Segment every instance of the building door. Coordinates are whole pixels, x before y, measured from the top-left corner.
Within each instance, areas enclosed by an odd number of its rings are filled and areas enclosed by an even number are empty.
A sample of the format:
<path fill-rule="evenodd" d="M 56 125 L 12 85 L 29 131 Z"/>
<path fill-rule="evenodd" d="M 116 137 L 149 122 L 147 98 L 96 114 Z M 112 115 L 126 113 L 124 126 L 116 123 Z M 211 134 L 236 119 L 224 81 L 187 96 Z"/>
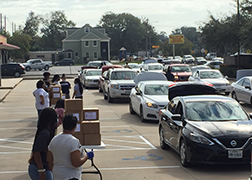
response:
<path fill-rule="evenodd" d="M 109 60 L 108 57 L 108 52 L 109 54 L 108 49 L 108 42 L 101 42 L 101 59 L 104 60 Z"/>

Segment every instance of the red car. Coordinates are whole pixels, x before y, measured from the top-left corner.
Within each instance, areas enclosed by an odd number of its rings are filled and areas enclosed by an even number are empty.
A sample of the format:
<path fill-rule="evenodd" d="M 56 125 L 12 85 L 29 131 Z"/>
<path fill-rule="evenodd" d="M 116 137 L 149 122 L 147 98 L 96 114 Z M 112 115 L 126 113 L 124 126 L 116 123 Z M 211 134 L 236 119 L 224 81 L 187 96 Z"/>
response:
<path fill-rule="evenodd" d="M 103 92 L 104 88 L 104 80 L 106 79 L 104 79 L 107 73 L 108 69 L 113 68 L 122 68 L 122 66 L 120 65 L 109 65 L 105 66 L 102 66 L 102 76 L 99 77 L 99 82 L 98 86 L 99 92 Z"/>
<path fill-rule="evenodd" d="M 192 75 L 192 71 L 189 65 L 187 64 L 168 64 L 170 65 L 166 65 L 165 69 L 168 69 L 168 67 L 171 67 L 171 71 L 174 76 L 174 81 L 188 81 L 188 78 Z"/>

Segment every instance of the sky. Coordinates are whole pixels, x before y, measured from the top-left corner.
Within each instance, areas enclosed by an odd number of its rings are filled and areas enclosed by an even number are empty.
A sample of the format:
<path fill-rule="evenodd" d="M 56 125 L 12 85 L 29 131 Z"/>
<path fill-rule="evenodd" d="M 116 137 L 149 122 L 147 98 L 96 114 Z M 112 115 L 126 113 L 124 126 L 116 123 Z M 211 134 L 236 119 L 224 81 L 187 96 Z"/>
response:
<path fill-rule="evenodd" d="M 0 13 L 3 19 L 6 15 L 6 21 L 7 31 L 12 32 L 12 24 L 16 24 L 16 30 L 20 25 L 24 27 L 26 19 L 32 10 L 37 15 L 41 15 L 45 16 L 51 12 L 60 11 L 64 11 L 68 21 L 71 20 L 76 23 L 76 27 L 81 27 L 87 23 L 94 27 L 99 24 L 101 17 L 107 13 L 112 12 L 118 14 L 125 13 L 129 13 L 140 19 L 149 19 L 150 24 L 155 27 L 156 32 L 160 33 L 162 31 L 166 32 L 168 36 L 174 30 L 183 26 L 190 27 L 197 27 L 204 25 L 203 23 L 209 21 L 209 16 L 212 15 L 216 18 L 220 18 L 237 13 L 235 0 L 161 0 L 157 1 L 151 0 L 126 0 L 128 1 L 120 0 L 48 0 L 50 1 L 42 0 L 0 0 Z"/>

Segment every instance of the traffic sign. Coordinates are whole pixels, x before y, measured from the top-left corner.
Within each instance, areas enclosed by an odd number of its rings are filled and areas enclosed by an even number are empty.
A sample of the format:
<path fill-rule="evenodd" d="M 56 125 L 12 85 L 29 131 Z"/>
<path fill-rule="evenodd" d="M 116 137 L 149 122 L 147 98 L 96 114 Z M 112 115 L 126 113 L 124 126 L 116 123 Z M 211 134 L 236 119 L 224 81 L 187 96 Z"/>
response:
<path fill-rule="evenodd" d="M 172 44 L 184 44 L 184 35 L 169 35 L 169 43 Z"/>

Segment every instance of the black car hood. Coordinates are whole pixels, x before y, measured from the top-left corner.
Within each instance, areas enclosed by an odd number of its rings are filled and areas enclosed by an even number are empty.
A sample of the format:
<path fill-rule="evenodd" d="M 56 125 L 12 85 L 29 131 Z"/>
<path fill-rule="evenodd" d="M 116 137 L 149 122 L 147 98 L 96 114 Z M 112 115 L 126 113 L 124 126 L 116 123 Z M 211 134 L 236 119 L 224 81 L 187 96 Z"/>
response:
<path fill-rule="evenodd" d="M 213 122 L 203 121 L 189 121 L 188 123 L 190 124 L 201 131 L 202 131 L 213 137 L 223 137 L 227 136 L 232 137 L 251 137 L 252 135 L 252 121 L 246 120 L 248 121 L 217 121 Z"/>
<path fill-rule="evenodd" d="M 182 83 L 177 83 L 176 85 L 169 88 L 169 100 L 170 100 L 177 96 L 181 96 L 196 95 L 214 95 L 219 94 L 215 88 L 209 85 L 203 83 L 189 82 L 180 82 Z"/>

